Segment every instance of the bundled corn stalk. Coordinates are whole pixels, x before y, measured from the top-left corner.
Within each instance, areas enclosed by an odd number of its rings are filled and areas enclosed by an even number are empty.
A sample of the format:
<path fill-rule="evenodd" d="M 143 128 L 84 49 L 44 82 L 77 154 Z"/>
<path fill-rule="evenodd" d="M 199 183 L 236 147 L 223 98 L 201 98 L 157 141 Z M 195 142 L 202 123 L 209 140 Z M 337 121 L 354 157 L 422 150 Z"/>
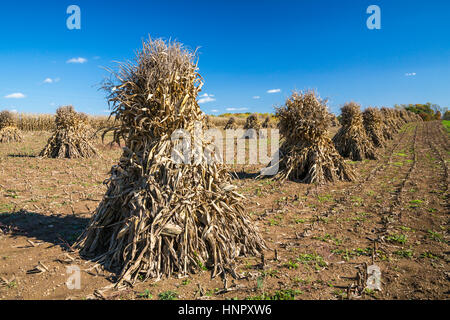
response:
<path fill-rule="evenodd" d="M 234 130 L 238 128 L 235 117 L 230 117 L 224 128 L 226 130 Z"/>
<path fill-rule="evenodd" d="M 267 128 L 265 129 L 272 128 L 272 125 L 270 121 L 270 116 L 267 116 L 262 124 L 262 128 Z"/>
<path fill-rule="evenodd" d="M 360 161 L 366 158 L 369 159 L 377 159 L 375 148 L 366 133 L 363 124 L 363 117 L 358 104 L 351 102 L 341 108 L 341 122 L 342 126 L 333 138 L 333 142 L 340 155 L 355 161 Z"/>
<path fill-rule="evenodd" d="M 323 183 L 344 180 L 350 181 L 354 179 L 354 174 L 352 170 L 336 150 L 331 140 L 328 136 L 328 130 L 330 123 L 330 116 L 327 110 L 326 102 L 318 97 L 312 90 L 306 93 L 298 92 L 294 92 L 284 105 L 276 110 L 276 115 L 279 120 L 278 126 L 281 135 L 286 139 L 280 148 L 280 156 L 279 171 L 275 179 L 285 180 L 288 179 L 308 183 Z"/>
<path fill-rule="evenodd" d="M 247 130 L 247 134 L 246 132 L 245 137 L 251 139 L 256 138 L 259 134 L 259 130 L 261 129 L 261 125 L 259 121 L 258 116 L 257 114 L 252 114 L 247 117 L 246 122 L 244 126 L 244 130 Z"/>
<path fill-rule="evenodd" d="M 64 106 L 57 109 L 56 113 L 55 122 L 56 127 L 52 135 L 48 140 L 47 144 L 41 152 L 39 157 L 58 158 L 86 158 L 95 156 L 98 153 L 96 149 L 93 145 L 94 130 L 90 127 L 88 118 L 85 114 L 76 112 L 72 106 Z"/>
<path fill-rule="evenodd" d="M 118 273 L 117 285 L 124 283 L 134 283 L 136 279 L 159 278 L 175 274 L 182 275 L 199 270 L 205 266 L 211 268 L 213 276 L 229 272 L 233 273 L 235 258 L 241 255 L 260 255 L 265 245 L 254 224 L 246 214 L 242 202 L 242 196 L 235 191 L 226 167 L 216 162 L 206 163 L 204 153 L 188 150 L 187 154 L 195 158 L 194 162 L 179 162 L 172 152 L 181 145 L 170 137 L 175 130 L 181 129 L 190 134 L 195 133 L 196 123 L 205 120 L 197 103 L 197 96 L 203 84 L 195 62 L 196 56 L 178 43 L 149 39 L 137 54 L 135 62 L 122 63 L 114 78 L 105 84 L 105 89 L 110 91 L 109 102 L 115 116 L 121 125 L 115 128 L 114 137 L 124 137 L 125 144 L 124 151 L 118 164 L 112 167 L 111 176 L 107 181 L 107 192 L 86 229 L 76 244 L 81 254 L 92 257 L 106 267 Z M 197 146 L 205 146 L 204 140 L 200 139 Z"/>
<path fill-rule="evenodd" d="M 334 127 L 340 126 L 339 125 L 339 121 L 335 114 L 331 113 L 330 114 L 331 122 L 331 126 Z"/>
<path fill-rule="evenodd" d="M 261 125 L 259 121 L 258 116 L 257 114 L 252 114 L 247 117 L 244 127 L 245 130 L 252 129 L 259 130 L 261 127 Z"/>
<path fill-rule="evenodd" d="M 385 139 L 385 140 L 389 140 L 393 139 L 394 133 L 395 135 L 398 131 L 398 127 L 393 118 L 393 116 L 391 110 L 393 110 L 385 107 L 383 107 L 379 110 L 381 111 L 384 127 L 383 125 L 383 135 Z"/>
<path fill-rule="evenodd" d="M 12 112 L 5 110 L 0 113 L 0 143 L 18 142 L 22 142 L 23 140 L 22 134 L 16 125 L 16 121 L 15 117 Z"/>
<path fill-rule="evenodd" d="M 384 125 L 381 112 L 375 108 L 367 108 L 363 113 L 363 122 L 365 130 L 367 135 L 371 140 L 374 146 L 378 148 L 384 147 L 386 143 L 383 133 L 383 127 Z"/>
<path fill-rule="evenodd" d="M 207 129 L 211 129 L 215 128 L 215 126 L 209 115 L 205 115 L 204 120 L 205 118 L 205 128 Z"/>

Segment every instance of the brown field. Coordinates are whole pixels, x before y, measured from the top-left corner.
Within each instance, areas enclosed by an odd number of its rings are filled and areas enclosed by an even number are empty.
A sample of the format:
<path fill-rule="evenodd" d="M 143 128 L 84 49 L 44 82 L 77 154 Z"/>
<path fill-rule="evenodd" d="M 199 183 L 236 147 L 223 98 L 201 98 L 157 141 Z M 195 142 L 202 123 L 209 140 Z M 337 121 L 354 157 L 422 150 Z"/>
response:
<path fill-rule="evenodd" d="M 381 160 L 373 161 L 351 162 L 357 174 L 359 181 L 318 186 L 290 182 L 280 183 L 267 179 L 253 180 L 259 166 L 237 166 L 232 169 L 238 174 L 235 183 L 246 197 L 245 206 L 270 247 L 265 256 L 264 265 L 259 259 L 243 258 L 237 264 L 239 279 L 228 278 L 226 291 L 221 278 L 211 279 L 210 272 L 206 270 L 186 278 L 169 278 L 156 282 L 148 281 L 122 291 L 99 290 L 111 284 L 111 274 L 91 262 L 78 257 L 69 247 L 81 233 L 106 190 L 103 181 L 107 178 L 110 167 L 117 162 L 121 154 L 120 147 L 111 148 L 97 140 L 102 157 L 94 159 L 42 159 L 37 157 L 50 135 L 49 131 L 25 131 L 23 143 L 0 144 L 0 299 L 165 299 L 176 296 L 180 299 L 260 299 L 264 298 L 329 299 L 448 299 L 450 291 L 448 162 L 450 158 L 449 137 L 439 121 L 407 124 L 382 152 Z M 364 278 L 365 266 L 375 263 L 381 270 L 382 291 L 358 291 L 360 278 Z M 66 265 L 77 265 L 82 269 L 80 290 L 68 290 L 66 283 Z M 27 273 L 39 265 L 43 272 Z"/>

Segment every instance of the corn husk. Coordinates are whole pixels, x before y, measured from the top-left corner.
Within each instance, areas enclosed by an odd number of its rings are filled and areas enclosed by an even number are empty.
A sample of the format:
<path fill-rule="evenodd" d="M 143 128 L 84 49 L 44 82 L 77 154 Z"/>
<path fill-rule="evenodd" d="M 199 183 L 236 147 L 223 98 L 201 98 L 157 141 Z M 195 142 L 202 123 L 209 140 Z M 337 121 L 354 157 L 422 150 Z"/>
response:
<path fill-rule="evenodd" d="M 96 156 L 98 152 L 93 145 L 94 133 L 93 129 L 89 126 L 88 117 L 84 114 L 76 112 L 72 106 L 64 106 L 57 109 L 56 113 L 55 122 L 56 126 L 44 149 L 40 153 L 40 157 L 55 158 L 87 158 Z"/>
<path fill-rule="evenodd" d="M 346 158 L 349 158 L 354 161 L 360 161 L 364 159 L 377 159 L 377 156 L 374 145 L 367 135 L 363 125 L 363 117 L 358 104 L 351 102 L 341 108 L 341 122 L 342 126 L 333 138 L 333 142 L 340 155 Z"/>
<path fill-rule="evenodd" d="M 23 141 L 23 137 L 21 131 L 17 128 L 16 124 L 16 118 L 14 114 L 9 111 L 5 110 L 0 113 L 0 143 L 21 142 Z"/>
<path fill-rule="evenodd" d="M 284 142 L 280 148 L 280 156 L 279 171 L 275 179 L 285 180 L 287 179 L 307 183 L 316 183 L 320 184 L 342 180 L 349 181 L 353 180 L 355 177 L 352 170 L 336 150 L 331 140 L 328 136 L 328 130 L 331 119 L 326 105 L 326 101 L 321 99 L 312 90 L 305 93 L 299 92 L 294 92 L 290 98 L 288 98 L 284 106 L 276 109 L 276 116 L 279 120 L 278 126 L 282 137 L 284 138 Z"/>
<path fill-rule="evenodd" d="M 246 213 L 242 203 L 242 196 L 235 192 L 227 168 L 218 162 L 206 163 L 203 156 L 191 163 L 178 163 L 170 154 L 178 144 L 170 138 L 174 130 L 181 129 L 193 134 L 196 122 L 204 123 L 204 117 L 197 103 L 197 97 L 203 83 L 195 63 L 196 56 L 178 43 L 149 39 L 137 54 L 135 61 L 121 64 L 113 79 L 105 84 L 112 110 L 120 125 L 114 129 L 114 136 L 125 141 L 124 151 L 119 163 L 111 168 L 111 175 L 107 182 L 107 191 L 88 226 L 76 244 L 81 254 L 92 258 L 118 274 L 117 285 L 124 283 L 134 283 L 137 279 L 158 278 L 197 272 L 205 266 L 211 269 L 212 276 L 228 273 L 234 274 L 235 258 L 244 255 L 261 255 L 265 244 L 254 224 Z M 202 139 L 198 144 L 207 146 Z M 189 153 L 194 159 L 195 150 Z"/>

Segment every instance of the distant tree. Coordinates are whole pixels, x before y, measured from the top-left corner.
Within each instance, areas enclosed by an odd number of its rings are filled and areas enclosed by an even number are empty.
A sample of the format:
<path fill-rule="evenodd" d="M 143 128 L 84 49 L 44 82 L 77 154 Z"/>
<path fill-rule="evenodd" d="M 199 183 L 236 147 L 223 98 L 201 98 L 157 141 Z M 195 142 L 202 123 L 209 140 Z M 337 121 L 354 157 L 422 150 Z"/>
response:
<path fill-rule="evenodd" d="M 417 104 L 399 105 L 395 105 L 395 107 L 399 109 L 402 108 L 415 113 L 422 117 L 423 121 L 430 121 L 436 119 L 436 114 L 435 110 L 441 110 L 441 106 L 434 104 L 427 102 L 429 103 L 423 104 Z"/>
<path fill-rule="evenodd" d="M 441 113 L 438 109 L 435 113 L 435 118 L 436 120 L 440 120 L 442 115 L 441 114 Z"/>
<path fill-rule="evenodd" d="M 450 111 L 448 110 L 446 110 L 443 117 L 443 120 L 450 120 Z"/>

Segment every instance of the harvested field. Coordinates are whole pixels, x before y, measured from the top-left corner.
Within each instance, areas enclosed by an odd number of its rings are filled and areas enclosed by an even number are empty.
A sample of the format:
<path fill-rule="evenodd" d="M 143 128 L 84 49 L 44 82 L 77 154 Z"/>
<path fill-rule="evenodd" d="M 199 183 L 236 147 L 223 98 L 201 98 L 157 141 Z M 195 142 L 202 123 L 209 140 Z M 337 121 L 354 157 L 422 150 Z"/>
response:
<path fill-rule="evenodd" d="M 87 159 L 50 159 L 37 157 L 50 136 L 50 132 L 23 132 L 23 143 L 0 144 L 0 299 L 161 299 L 168 296 L 175 296 L 181 299 L 258 299 L 276 297 L 302 299 L 448 299 L 450 286 L 448 221 L 450 140 L 447 132 L 439 121 L 406 123 L 381 150 L 379 160 L 347 161 L 356 173 L 357 180 L 352 182 L 337 182 L 320 186 L 291 182 L 282 183 L 268 179 L 252 180 L 262 166 L 235 166 L 231 168 L 238 174 L 233 183 L 238 186 L 237 191 L 247 197 L 243 204 L 270 249 L 265 251 L 264 262 L 256 258 L 242 258 L 237 261 L 238 280 L 228 279 L 227 289 L 219 276 L 211 280 L 210 271 L 204 270 L 181 279 L 172 277 L 156 282 L 150 279 L 122 291 L 99 290 L 111 284 L 111 274 L 91 261 L 82 259 L 69 249 L 85 228 L 106 191 L 105 180 L 112 165 L 117 163 L 122 153 L 121 148 L 108 146 L 108 135 L 103 144 L 98 137 L 95 145 L 102 157 Z M 358 275 L 364 277 L 364 267 L 373 263 L 381 269 L 382 291 L 363 290 L 358 284 Z M 81 290 L 69 290 L 66 285 L 68 265 L 78 265 L 81 270 Z"/>

